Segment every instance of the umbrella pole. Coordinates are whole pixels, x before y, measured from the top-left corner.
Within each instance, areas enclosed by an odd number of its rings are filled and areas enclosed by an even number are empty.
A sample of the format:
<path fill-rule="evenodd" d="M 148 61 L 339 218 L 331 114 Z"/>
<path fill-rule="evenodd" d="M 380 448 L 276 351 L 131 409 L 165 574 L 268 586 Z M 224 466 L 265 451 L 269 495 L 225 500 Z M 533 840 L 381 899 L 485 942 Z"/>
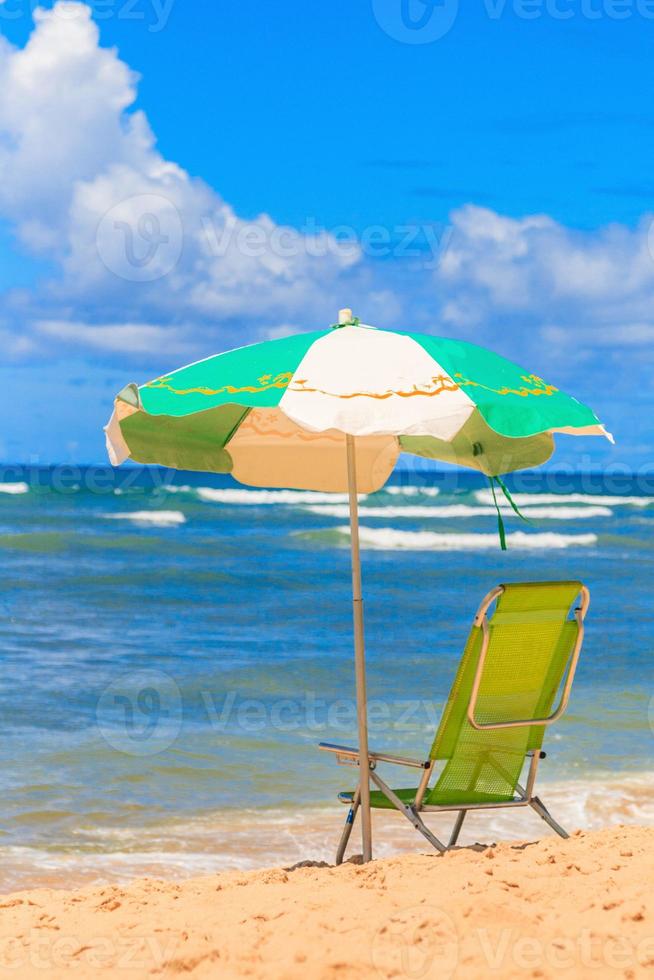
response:
<path fill-rule="evenodd" d="M 366 682 L 365 667 L 365 653 L 359 536 L 355 441 L 353 435 L 346 435 L 348 483 L 351 537 L 351 556 L 356 690 L 359 751 L 360 785 L 360 809 L 361 815 L 363 862 L 372 860 L 372 841 L 368 747 Z"/>

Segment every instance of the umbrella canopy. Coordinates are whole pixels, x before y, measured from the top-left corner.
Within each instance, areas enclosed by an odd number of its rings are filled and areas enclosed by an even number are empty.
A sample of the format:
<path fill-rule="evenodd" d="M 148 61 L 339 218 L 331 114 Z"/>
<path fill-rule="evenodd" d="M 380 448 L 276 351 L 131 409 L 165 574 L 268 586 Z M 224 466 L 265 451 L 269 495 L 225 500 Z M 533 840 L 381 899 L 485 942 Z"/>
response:
<path fill-rule="evenodd" d="M 358 491 L 371 493 L 385 485 L 401 452 L 467 466 L 492 476 L 544 463 L 554 452 L 554 433 L 607 435 L 592 410 L 529 371 L 474 344 L 432 336 L 379 330 L 352 322 L 329 329 L 272 340 L 219 354 L 179 369 L 140 386 L 129 385 L 119 393 L 107 432 L 110 457 L 115 464 L 127 459 L 179 468 L 230 474 L 247 485 L 343 492 L 348 488 L 345 434 L 356 436 Z"/>
<path fill-rule="evenodd" d="M 246 485 L 349 493 L 350 506 L 356 679 L 363 848 L 364 861 L 372 856 L 370 818 L 364 640 L 358 530 L 357 492 L 374 493 L 386 483 L 401 452 L 474 468 L 493 478 L 513 470 L 540 465 L 552 456 L 555 433 L 609 436 L 593 411 L 538 376 L 474 344 L 428 335 L 379 330 L 359 323 L 349 310 L 342 310 L 334 327 L 247 346 L 201 360 L 142 385 L 128 384 L 116 397 L 114 411 L 105 430 L 110 460 L 116 465 L 127 459 L 182 469 L 227 473 Z"/>

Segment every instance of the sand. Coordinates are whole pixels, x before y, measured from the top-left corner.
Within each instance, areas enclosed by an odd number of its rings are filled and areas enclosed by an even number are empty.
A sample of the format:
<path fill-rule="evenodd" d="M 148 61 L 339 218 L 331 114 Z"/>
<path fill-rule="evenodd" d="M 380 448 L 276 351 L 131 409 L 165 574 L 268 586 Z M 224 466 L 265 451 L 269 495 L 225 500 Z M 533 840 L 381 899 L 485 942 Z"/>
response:
<path fill-rule="evenodd" d="M 576 832 L 568 842 L 549 836 L 539 841 L 460 849 L 443 856 L 418 853 L 377 861 L 365 866 L 279 868 L 245 873 L 231 872 L 179 882 L 143 879 L 124 886 L 86 887 L 77 891 L 38 889 L 0 899 L 0 976 L 28 978 L 163 977 L 260 978 L 400 978 L 615 977 L 636 978 L 654 975 L 654 828 L 621 827 L 592 833 Z"/>

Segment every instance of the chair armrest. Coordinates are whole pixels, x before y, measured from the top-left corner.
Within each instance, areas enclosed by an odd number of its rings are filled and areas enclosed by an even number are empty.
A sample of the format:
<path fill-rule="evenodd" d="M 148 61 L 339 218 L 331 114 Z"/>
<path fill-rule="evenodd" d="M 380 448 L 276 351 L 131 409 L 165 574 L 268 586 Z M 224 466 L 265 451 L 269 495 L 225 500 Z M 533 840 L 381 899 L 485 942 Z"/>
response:
<path fill-rule="evenodd" d="M 431 767 L 431 760 L 421 761 L 391 754 L 369 751 L 368 756 L 370 761 L 375 763 L 381 762 L 422 769 L 427 769 Z M 328 743 L 319 743 L 319 749 L 331 752 L 338 756 L 351 759 L 358 762 L 359 756 L 359 749 L 355 748 Z"/>

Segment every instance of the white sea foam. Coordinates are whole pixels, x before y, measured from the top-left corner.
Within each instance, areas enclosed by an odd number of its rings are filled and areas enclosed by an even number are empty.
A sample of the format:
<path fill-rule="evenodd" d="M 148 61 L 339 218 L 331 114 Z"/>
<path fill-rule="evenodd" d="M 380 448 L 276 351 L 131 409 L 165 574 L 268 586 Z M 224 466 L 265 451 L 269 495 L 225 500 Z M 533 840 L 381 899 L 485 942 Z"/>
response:
<path fill-rule="evenodd" d="M 416 505 L 398 506 L 394 505 L 382 506 L 365 506 L 360 509 L 360 518 L 431 518 L 464 517 L 495 513 L 493 509 L 462 504 L 458 505 L 432 506 Z M 344 518 L 349 516 L 349 506 L 327 504 L 325 505 L 309 506 L 303 509 L 322 516 L 338 518 Z"/>
<path fill-rule="evenodd" d="M 547 504 L 565 505 L 576 504 L 606 506 L 625 506 L 646 507 L 654 503 L 654 497 L 626 496 L 615 496 L 576 493 L 570 494 L 540 493 L 512 493 L 512 498 L 518 506 L 542 505 Z M 488 504 L 493 502 L 492 490 L 487 489 L 475 491 L 475 498 L 482 504 Z M 502 494 L 498 491 L 498 503 Z"/>
<path fill-rule="evenodd" d="M 396 496 L 406 496 L 413 497 L 420 496 L 435 497 L 440 493 L 440 489 L 436 487 L 397 486 L 395 485 L 390 485 L 383 488 L 382 492 Z"/>
<path fill-rule="evenodd" d="M 376 518 L 453 519 L 493 515 L 497 512 L 494 507 L 481 505 L 451 504 L 453 505 L 432 506 L 410 505 L 401 507 L 392 505 L 386 506 L 367 506 L 360 509 L 360 518 Z M 522 509 L 522 515 L 529 519 L 540 520 L 569 520 L 606 517 L 612 516 L 612 511 L 605 507 L 534 507 Z M 328 517 L 343 518 L 349 515 L 348 506 L 327 504 L 307 507 L 306 510 Z M 503 513 L 511 514 L 512 510 L 508 504 L 500 506 Z"/>
<path fill-rule="evenodd" d="M 5 483 L 0 483 L 0 493 L 3 493 L 13 495 L 18 495 L 28 493 L 30 488 L 26 482 L 7 482 Z"/>
<path fill-rule="evenodd" d="M 543 506 L 539 507 L 522 507 L 521 512 L 526 518 L 536 520 L 573 520 L 593 518 L 609 517 L 613 516 L 613 511 L 606 506 L 588 506 L 584 507 L 564 506 Z M 500 507 L 502 511 L 510 513 L 512 509 L 508 505 Z"/>
<path fill-rule="evenodd" d="M 427 531 L 412 532 L 398 530 L 394 528 L 378 528 L 360 527 L 360 539 L 362 546 L 373 550 L 446 551 L 476 551 L 494 549 L 498 548 L 498 535 L 494 533 L 442 533 Z M 507 546 L 513 550 L 562 549 L 578 546 L 593 546 L 597 541 L 597 536 L 593 534 L 566 535 L 552 532 L 540 533 L 527 533 L 519 531 L 507 535 Z M 345 526 L 337 528 L 341 534 L 349 536 L 349 527 Z"/>
<path fill-rule="evenodd" d="M 146 877 L 182 878 L 225 870 L 244 870 L 290 865 L 308 858 L 333 862 L 335 822 L 340 814 L 335 805 L 235 811 L 227 808 L 149 826 L 120 827 L 101 825 L 83 830 L 83 839 L 94 841 L 91 849 L 66 852 L 40 847 L 0 845 L 3 892 L 39 886 L 59 875 L 62 887 Z M 654 772 L 641 773 L 596 771 L 572 780 L 548 781 L 550 758 L 541 766 L 538 790 L 547 806 L 569 832 L 579 828 L 590 831 L 621 825 L 654 826 Z M 536 840 L 552 833 L 528 807 L 469 812 L 459 842 L 464 847 L 479 842 Z M 375 856 L 382 858 L 415 851 L 420 845 L 415 835 L 406 832 L 405 825 L 391 810 L 375 813 Z M 431 813 L 428 826 L 442 839 L 447 839 L 452 827 L 453 814 Z M 552 772 L 556 772 L 556 753 L 552 754 Z M 252 819 L 256 817 L 257 833 L 252 835 Z"/>
<path fill-rule="evenodd" d="M 279 504 L 296 505 L 300 504 L 337 503 L 347 502 L 348 498 L 347 494 L 339 493 L 326 493 L 311 491 L 281 490 L 250 490 L 197 487 L 195 492 L 202 501 L 240 505 L 272 505 Z M 177 489 L 189 491 L 193 489 L 189 487 Z M 365 499 L 365 495 L 361 495 L 359 499 Z"/>
<path fill-rule="evenodd" d="M 146 511 L 126 512 L 114 514 L 105 514 L 104 518 L 115 520 L 128 520 L 134 523 L 165 527 L 180 525 L 186 523 L 186 518 L 182 512 L 178 511 L 161 511 L 154 510 L 150 511 Z"/>

